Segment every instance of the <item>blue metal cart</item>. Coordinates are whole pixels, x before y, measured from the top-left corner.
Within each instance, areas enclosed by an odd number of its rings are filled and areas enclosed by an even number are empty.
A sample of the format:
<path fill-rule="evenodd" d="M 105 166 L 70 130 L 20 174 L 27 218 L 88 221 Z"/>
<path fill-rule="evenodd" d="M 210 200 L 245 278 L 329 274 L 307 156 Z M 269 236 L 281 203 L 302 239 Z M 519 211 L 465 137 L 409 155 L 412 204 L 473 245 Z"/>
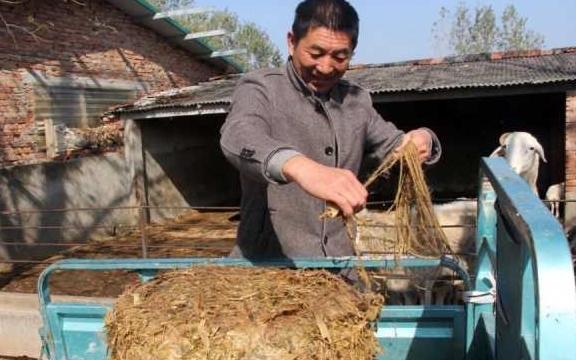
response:
<path fill-rule="evenodd" d="M 385 351 L 378 359 L 408 360 L 487 359 L 511 360 L 515 359 L 576 360 L 576 294 L 571 257 L 566 238 L 560 225 L 522 179 L 500 158 L 483 158 L 481 165 L 478 204 L 477 253 L 476 266 L 471 277 L 454 261 L 448 258 L 434 260 L 410 258 L 400 260 L 405 267 L 444 266 L 454 270 L 467 288 L 465 305 L 435 306 L 384 306 L 375 325 L 376 335 Z M 175 269 L 208 264 L 226 266 L 286 266 L 302 268 L 343 268 L 357 266 L 358 258 L 294 259 L 289 262 L 275 261 L 257 263 L 232 259 L 160 259 L 64 260 L 53 264 L 44 271 L 39 280 L 38 289 L 43 324 L 40 333 L 43 344 L 43 354 L 51 360 L 104 360 L 108 357 L 102 318 L 113 307 L 111 302 L 83 303 L 57 302 L 51 299 L 48 279 L 55 270 L 92 270 L 96 271 L 122 269 L 132 270 L 139 273 L 142 281 L 146 281 L 163 269 Z M 362 264 L 368 268 L 396 267 L 396 260 L 363 259 Z"/>

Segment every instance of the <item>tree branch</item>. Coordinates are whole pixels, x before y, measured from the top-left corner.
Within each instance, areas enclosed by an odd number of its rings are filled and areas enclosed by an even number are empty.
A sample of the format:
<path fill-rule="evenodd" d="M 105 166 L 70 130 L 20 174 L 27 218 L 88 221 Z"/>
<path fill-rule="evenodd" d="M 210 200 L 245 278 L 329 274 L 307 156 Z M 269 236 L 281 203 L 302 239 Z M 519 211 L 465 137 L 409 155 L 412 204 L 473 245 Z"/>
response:
<path fill-rule="evenodd" d="M 1 12 L 0 13 L 0 25 L 3 25 L 4 29 L 0 28 L 0 32 L 6 33 L 11 37 L 13 42 L 15 46 L 19 46 L 17 41 L 13 29 L 21 31 L 27 34 L 33 38 L 36 42 L 43 41 L 49 41 L 36 34 L 41 30 L 50 26 L 55 26 L 50 22 L 46 23 L 49 25 L 37 23 L 32 15 L 28 15 L 28 22 L 34 25 L 36 28 L 32 30 L 24 26 L 13 24 L 6 21 Z M 0 4 L 16 5 L 20 5 L 30 0 L 0 0 Z M 85 6 L 87 4 L 78 0 L 61 0 L 64 2 L 71 2 L 77 5 Z"/>

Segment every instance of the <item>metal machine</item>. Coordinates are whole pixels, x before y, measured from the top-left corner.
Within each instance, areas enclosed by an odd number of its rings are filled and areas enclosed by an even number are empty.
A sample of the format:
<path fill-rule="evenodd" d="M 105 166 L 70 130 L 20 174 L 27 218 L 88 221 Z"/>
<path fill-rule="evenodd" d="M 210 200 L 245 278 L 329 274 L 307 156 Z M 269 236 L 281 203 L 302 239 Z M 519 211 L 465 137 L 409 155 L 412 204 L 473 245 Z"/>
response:
<path fill-rule="evenodd" d="M 436 260 L 409 258 L 401 260 L 404 267 L 443 266 L 451 268 L 460 276 L 467 290 L 464 305 L 438 306 L 384 306 L 375 325 L 376 335 L 385 351 L 378 359 L 412 360 L 455 359 L 461 360 L 500 359 L 576 360 L 576 294 L 571 256 L 565 235 L 559 223 L 519 176 L 501 158 L 484 158 L 481 165 L 478 202 L 477 251 L 476 267 L 471 277 L 455 262 L 447 258 Z M 102 319 L 113 306 L 112 302 L 92 303 L 72 303 L 51 301 L 48 278 L 55 270 L 95 270 L 129 269 L 139 273 L 143 281 L 150 279 L 158 270 L 184 268 L 208 263 L 225 266 L 285 266 L 307 268 L 343 268 L 357 265 L 358 258 L 329 258 L 325 259 L 296 259 L 290 262 L 274 261 L 259 263 L 230 259 L 129 259 L 107 260 L 66 260 L 55 263 L 45 270 L 39 280 L 38 289 L 43 326 L 40 330 L 44 355 L 52 360 L 75 359 L 104 360 L 108 357 Z M 392 260 L 363 259 L 363 267 L 393 267 L 398 264 Z"/>

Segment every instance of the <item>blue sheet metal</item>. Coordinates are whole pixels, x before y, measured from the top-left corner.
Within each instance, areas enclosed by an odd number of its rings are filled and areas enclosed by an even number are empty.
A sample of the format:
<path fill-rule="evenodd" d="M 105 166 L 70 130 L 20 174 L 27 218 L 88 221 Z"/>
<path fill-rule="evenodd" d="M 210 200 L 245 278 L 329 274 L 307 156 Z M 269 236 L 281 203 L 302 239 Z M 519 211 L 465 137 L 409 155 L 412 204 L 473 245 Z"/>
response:
<path fill-rule="evenodd" d="M 507 360 L 512 359 L 576 359 L 576 294 L 571 257 L 567 241 L 561 226 L 523 180 L 500 158 L 484 158 L 483 163 L 483 172 L 489 179 L 497 198 L 493 209 L 482 209 L 485 215 L 484 223 L 478 225 L 486 228 L 477 230 L 486 234 L 480 241 L 483 251 L 479 254 L 476 287 L 480 287 L 485 274 L 494 271 L 497 282 L 497 296 L 494 309 L 496 330 L 491 332 L 496 336 L 494 345 L 497 359 Z M 481 316 L 488 317 L 488 313 L 483 311 Z M 496 233 L 494 242 L 494 221 Z"/>
<path fill-rule="evenodd" d="M 384 306 L 377 324 L 376 336 L 385 352 L 378 359 L 383 360 L 408 359 L 446 360 L 448 355 L 450 359 L 461 360 L 465 359 L 466 354 L 465 345 L 465 309 L 461 306 Z"/>
<path fill-rule="evenodd" d="M 383 257 L 379 259 L 369 258 L 344 257 L 321 259 L 284 259 L 272 261 L 253 262 L 241 259 L 220 258 L 216 259 L 199 258 L 195 259 L 128 259 L 94 260 L 66 259 L 52 264 L 40 276 L 38 286 L 43 327 L 41 331 L 45 343 L 44 350 L 51 360 L 60 359 L 83 359 L 104 360 L 106 347 L 103 319 L 105 313 L 110 310 L 110 304 L 99 304 L 55 303 L 50 299 L 49 277 L 56 270 L 133 270 L 141 274 L 144 281 L 159 270 L 183 268 L 208 265 L 229 266 L 266 266 L 300 268 L 351 268 L 361 264 L 367 268 L 393 268 L 399 265 L 406 267 L 446 267 L 463 276 L 464 283 L 469 285 L 470 281 L 466 272 L 454 261 L 448 258 L 432 259 L 407 258 L 395 260 Z M 389 310 L 384 309 L 381 318 L 384 322 L 376 324 L 380 330 L 387 326 L 397 330 L 381 331 L 379 339 L 384 345 L 394 341 L 394 351 L 381 354 L 380 360 L 397 359 L 389 354 L 425 354 L 421 347 L 435 341 L 439 347 L 431 359 L 462 358 L 464 354 L 463 337 L 465 332 L 462 307 L 457 306 L 452 308 L 436 309 L 429 307 L 419 307 L 402 310 L 402 321 Z M 408 330 L 398 331 L 401 327 L 412 326 L 415 330 Z M 412 334 L 410 339 L 406 338 L 405 334 Z M 410 314 L 417 317 L 409 319 Z"/>
<path fill-rule="evenodd" d="M 145 280 L 151 277 L 157 270 L 186 268 L 195 265 L 238 266 L 257 266 L 303 268 L 351 268 L 359 266 L 361 261 L 362 266 L 369 268 L 393 268 L 399 265 L 406 267 L 431 267 L 444 266 L 455 271 L 462 277 L 466 284 L 470 283 L 468 275 L 456 262 L 444 257 L 440 259 L 424 259 L 412 257 L 396 260 L 388 258 L 364 257 L 359 260 L 355 257 L 342 257 L 338 258 L 312 259 L 308 258 L 271 260 L 265 261 L 251 261 L 243 259 L 223 258 L 185 258 L 163 259 L 101 259 L 97 260 L 89 259 L 65 259 L 52 264 L 43 271 L 38 280 L 38 291 L 41 307 L 50 302 L 48 277 L 56 270 L 133 270 L 142 274 L 141 278 Z"/>
<path fill-rule="evenodd" d="M 494 285 L 492 282 L 496 275 L 496 234 L 497 212 L 495 206 L 497 196 L 493 186 L 485 174 L 484 167 L 481 167 L 478 184 L 479 184 L 478 196 L 476 240 L 476 253 L 477 255 L 474 273 L 475 274 L 473 287 L 475 291 L 480 292 L 488 293 Z M 467 347 L 469 352 L 474 352 L 472 341 L 476 337 L 476 342 L 480 341 L 484 343 L 480 348 L 483 353 L 490 352 L 492 359 L 495 355 L 495 339 L 491 338 L 494 329 L 489 327 L 494 325 L 494 321 L 483 322 L 483 318 L 493 319 L 494 303 L 476 304 L 468 309 L 467 317 L 468 329 L 466 340 Z M 482 329 L 483 333 L 479 334 L 477 329 Z M 473 344 L 478 348 L 479 344 Z"/>

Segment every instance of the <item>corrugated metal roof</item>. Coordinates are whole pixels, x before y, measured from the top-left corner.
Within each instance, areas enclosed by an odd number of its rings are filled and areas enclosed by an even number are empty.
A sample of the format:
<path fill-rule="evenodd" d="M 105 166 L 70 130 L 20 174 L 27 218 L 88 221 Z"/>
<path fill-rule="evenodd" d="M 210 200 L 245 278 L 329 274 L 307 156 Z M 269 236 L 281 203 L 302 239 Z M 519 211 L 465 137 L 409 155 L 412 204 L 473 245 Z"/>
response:
<path fill-rule="evenodd" d="M 448 89 L 477 88 L 546 84 L 576 80 L 576 49 L 570 49 L 566 52 L 540 52 L 536 55 L 511 57 L 504 54 L 484 54 L 458 58 L 435 59 L 363 67 L 359 66 L 353 68 L 347 74 L 348 78 L 355 81 L 375 94 L 382 93 L 409 91 L 423 92 Z"/>
<path fill-rule="evenodd" d="M 353 66 L 346 74 L 346 78 L 356 82 L 373 94 L 379 94 L 404 92 L 413 93 L 438 92 L 446 90 L 463 89 L 495 88 L 526 85 L 536 85 L 560 83 L 576 84 L 576 47 L 543 51 L 483 54 L 449 58 L 418 60 L 386 64 Z M 184 108 L 208 104 L 220 104 L 225 108 L 229 103 L 239 75 L 191 86 L 150 95 L 130 105 L 117 108 L 112 112 L 119 113 L 139 112 L 162 108 Z"/>
<path fill-rule="evenodd" d="M 222 105 L 227 107 L 231 100 L 231 96 L 239 76 L 229 76 L 224 79 L 216 80 L 198 84 L 198 85 L 168 90 L 145 96 L 131 104 L 117 107 L 111 112 L 118 113 L 136 111 L 146 111 L 156 109 L 160 109 L 178 107 L 197 107 L 201 105 Z"/>
<path fill-rule="evenodd" d="M 151 29 L 167 39 L 170 42 L 192 53 L 192 54 L 201 56 L 208 55 L 215 50 L 202 39 L 184 40 L 185 35 L 190 32 L 176 21 L 170 18 L 152 20 L 152 16 L 157 12 L 157 9 L 145 0 L 106 0 L 110 3 L 127 14 L 135 18 L 135 20 L 144 26 Z M 232 69 L 239 72 L 244 72 L 243 67 L 231 59 L 224 57 L 210 58 L 202 60 L 223 70 Z"/>

